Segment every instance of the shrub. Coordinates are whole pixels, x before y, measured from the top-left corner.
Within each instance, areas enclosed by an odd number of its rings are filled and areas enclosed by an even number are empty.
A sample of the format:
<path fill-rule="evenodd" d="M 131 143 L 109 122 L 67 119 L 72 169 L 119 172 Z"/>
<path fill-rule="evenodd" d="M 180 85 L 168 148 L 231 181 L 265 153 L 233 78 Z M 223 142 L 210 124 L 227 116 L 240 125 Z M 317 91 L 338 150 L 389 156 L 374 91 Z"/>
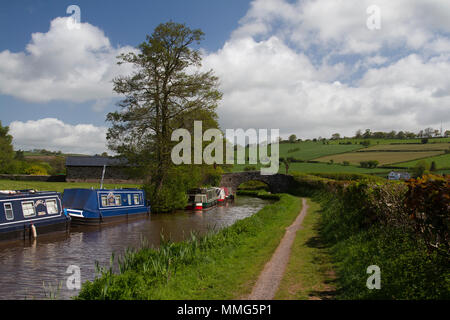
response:
<path fill-rule="evenodd" d="M 25 173 L 29 175 L 48 175 L 47 169 L 39 165 L 33 165 L 25 169 Z"/>

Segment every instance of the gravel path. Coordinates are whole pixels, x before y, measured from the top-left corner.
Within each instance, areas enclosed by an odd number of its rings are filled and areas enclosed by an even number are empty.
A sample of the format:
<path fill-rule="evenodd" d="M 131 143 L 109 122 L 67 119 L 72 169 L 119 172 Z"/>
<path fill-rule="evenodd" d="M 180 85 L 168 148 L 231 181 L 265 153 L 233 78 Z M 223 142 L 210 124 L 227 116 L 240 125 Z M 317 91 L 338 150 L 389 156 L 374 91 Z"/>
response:
<path fill-rule="evenodd" d="M 290 255 L 291 247 L 295 238 L 297 230 L 299 230 L 308 208 L 306 199 L 302 199 L 302 209 L 293 224 L 286 228 L 286 232 L 276 250 L 270 260 L 265 266 L 258 279 L 251 293 L 247 298 L 249 300 L 270 300 L 274 298 L 286 268 Z"/>

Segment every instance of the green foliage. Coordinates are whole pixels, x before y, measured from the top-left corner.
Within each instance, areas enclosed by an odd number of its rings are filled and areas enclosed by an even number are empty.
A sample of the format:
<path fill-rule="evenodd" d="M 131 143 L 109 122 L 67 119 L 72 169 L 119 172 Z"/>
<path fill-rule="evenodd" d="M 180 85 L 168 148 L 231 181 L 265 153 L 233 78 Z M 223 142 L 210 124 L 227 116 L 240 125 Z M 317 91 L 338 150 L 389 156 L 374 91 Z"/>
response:
<path fill-rule="evenodd" d="M 12 136 L 8 134 L 9 130 L 8 126 L 3 127 L 0 120 L 0 173 L 9 173 L 12 169 L 13 165 L 14 153 L 12 143 Z"/>
<path fill-rule="evenodd" d="M 406 204 L 405 209 L 410 218 L 414 221 L 414 230 L 418 237 L 422 238 L 429 251 L 435 251 L 450 258 L 450 215 L 449 211 L 450 197 L 450 176 L 442 177 L 430 175 L 416 180 L 411 180 L 407 182 L 408 190 L 406 197 Z"/>
<path fill-rule="evenodd" d="M 48 175 L 47 169 L 42 166 L 37 165 L 33 165 L 29 167 L 25 170 L 25 172 L 26 174 L 31 175 Z"/>
<path fill-rule="evenodd" d="M 413 169 L 413 173 L 414 177 L 421 177 L 426 174 L 428 174 L 430 170 L 430 166 L 428 162 L 424 160 L 420 160 L 422 161 L 417 162 Z"/>
<path fill-rule="evenodd" d="M 330 247 L 337 267 L 338 298 L 345 299 L 448 299 L 450 295 L 450 273 L 448 267 L 449 238 L 448 234 L 449 226 L 449 179 L 430 177 L 425 179 L 403 183 L 375 183 L 357 182 L 337 185 L 331 181 L 310 182 L 310 186 L 316 190 L 314 198 L 321 203 L 322 210 L 320 234 Z M 368 276 L 366 270 L 369 265 L 376 265 L 381 268 L 382 290 L 368 290 L 365 285 Z"/>
<path fill-rule="evenodd" d="M 375 160 L 370 160 L 368 161 L 362 161 L 360 162 L 360 166 L 363 168 L 375 168 L 379 165 L 379 161 Z"/>

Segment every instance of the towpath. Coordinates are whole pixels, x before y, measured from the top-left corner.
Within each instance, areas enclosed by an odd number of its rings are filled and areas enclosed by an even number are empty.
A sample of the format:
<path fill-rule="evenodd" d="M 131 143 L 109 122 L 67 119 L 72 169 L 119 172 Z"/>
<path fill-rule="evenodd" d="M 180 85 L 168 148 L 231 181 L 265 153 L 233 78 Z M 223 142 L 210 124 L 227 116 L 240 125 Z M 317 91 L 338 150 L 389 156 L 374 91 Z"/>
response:
<path fill-rule="evenodd" d="M 270 260 L 265 266 L 252 290 L 251 294 L 246 298 L 249 300 L 273 300 L 283 276 L 290 257 L 291 247 L 296 237 L 296 233 L 301 227 L 303 220 L 306 215 L 308 208 L 307 201 L 303 197 L 302 202 L 302 209 L 296 219 L 286 230 L 285 234 L 276 250 Z"/>

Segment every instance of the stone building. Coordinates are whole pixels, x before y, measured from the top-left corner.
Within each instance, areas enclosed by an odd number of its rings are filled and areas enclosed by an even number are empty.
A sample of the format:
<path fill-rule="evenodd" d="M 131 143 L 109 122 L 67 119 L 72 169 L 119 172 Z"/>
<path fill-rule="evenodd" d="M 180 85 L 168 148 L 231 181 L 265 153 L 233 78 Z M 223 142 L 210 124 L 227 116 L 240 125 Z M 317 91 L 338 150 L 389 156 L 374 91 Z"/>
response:
<path fill-rule="evenodd" d="M 104 183 L 137 183 L 141 181 L 132 180 L 127 172 L 128 163 L 124 160 L 115 158 L 96 156 L 68 156 L 66 159 L 66 182 L 93 182 L 100 183 L 104 166 L 106 166 L 104 179 Z"/>

